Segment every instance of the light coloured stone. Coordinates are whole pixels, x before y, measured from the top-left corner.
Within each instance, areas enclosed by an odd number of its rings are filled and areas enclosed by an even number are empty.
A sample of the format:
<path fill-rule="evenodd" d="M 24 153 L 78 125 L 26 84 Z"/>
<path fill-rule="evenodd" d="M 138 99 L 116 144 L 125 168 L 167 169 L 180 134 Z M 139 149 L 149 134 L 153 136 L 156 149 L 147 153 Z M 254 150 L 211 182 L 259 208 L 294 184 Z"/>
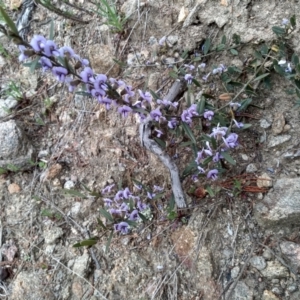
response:
<path fill-rule="evenodd" d="M 266 173 L 263 173 L 262 175 L 257 178 L 257 186 L 261 188 L 264 187 L 272 187 L 273 185 L 273 181 L 271 177 Z"/>

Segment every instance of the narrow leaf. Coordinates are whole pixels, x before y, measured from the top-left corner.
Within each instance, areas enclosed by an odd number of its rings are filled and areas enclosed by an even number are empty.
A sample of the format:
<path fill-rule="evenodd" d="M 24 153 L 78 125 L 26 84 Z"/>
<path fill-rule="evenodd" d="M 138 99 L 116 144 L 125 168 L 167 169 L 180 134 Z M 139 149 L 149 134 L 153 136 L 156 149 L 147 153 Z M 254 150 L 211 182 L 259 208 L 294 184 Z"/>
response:
<path fill-rule="evenodd" d="M 204 96 L 202 95 L 201 99 L 200 100 L 197 104 L 197 111 L 199 115 L 203 114 L 204 113 L 206 100 Z"/>
<path fill-rule="evenodd" d="M 104 229 L 108 229 L 107 228 L 101 220 L 100 218 L 97 218 L 97 221 L 100 226 Z"/>
<path fill-rule="evenodd" d="M 236 161 L 230 156 L 228 152 L 222 152 L 222 155 L 226 161 L 233 165 L 236 165 Z"/>
<path fill-rule="evenodd" d="M 210 39 L 208 39 L 210 38 L 206 39 L 204 44 L 202 48 L 203 50 L 204 55 L 206 55 L 209 51 L 211 43 Z"/>
<path fill-rule="evenodd" d="M 213 191 L 210 186 L 206 186 L 208 187 L 205 187 L 205 189 L 212 198 L 213 196 L 214 198 L 215 194 Z"/>
<path fill-rule="evenodd" d="M 0 6 L 0 13 L 2 16 L 4 20 L 10 29 L 15 35 L 19 37 L 19 33 L 17 28 L 13 21 L 10 18 L 7 14 L 3 7 Z"/>
<path fill-rule="evenodd" d="M 53 40 L 54 38 L 54 22 L 52 18 L 51 20 L 50 27 L 49 40 Z"/>
<path fill-rule="evenodd" d="M 80 197 L 86 199 L 87 197 L 85 195 L 78 191 L 73 189 L 62 189 L 62 190 L 65 194 L 77 197 Z"/>
<path fill-rule="evenodd" d="M 159 146 L 164 150 L 166 148 L 166 144 L 165 141 L 162 140 L 156 137 L 154 137 L 154 139 Z"/>
<path fill-rule="evenodd" d="M 102 208 L 99 210 L 99 213 L 105 217 L 105 218 L 111 222 L 113 222 L 113 218 L 111 214 L 106 210 Z"/>
<path fill-rule="evenodd" d="M 254 82 L 262 79 L 270 75 L 270 73 L 267 73 L 263 74 L 255 78 L 252 82 Z"/>
<path fill-rule="evenodd" d="M 238 51 L 235 49 L 230 49 L 231 54 L 237 56 L 238 55 Z"/>
<path fill-rule="evenodd" d="M 226 35 L 223 35 L 221 42 L 222 44 L 226 44 Z"/>
<path fill-rule="evenodd" d="M 194 135 L 191 130 L 191 129 L 187 123 L 186 122 L 182 122 L 182 126 L 185 132 L 192 142 L 196 144 L 196 140 Z"/>
<path fill-rule="evenodd" d="M 286 32 L 287 31 L 283 28 L 277 26 L 273 26 L 272 29 L 273 32 L 277 35 L 281 36 L 285 34 Z"/>

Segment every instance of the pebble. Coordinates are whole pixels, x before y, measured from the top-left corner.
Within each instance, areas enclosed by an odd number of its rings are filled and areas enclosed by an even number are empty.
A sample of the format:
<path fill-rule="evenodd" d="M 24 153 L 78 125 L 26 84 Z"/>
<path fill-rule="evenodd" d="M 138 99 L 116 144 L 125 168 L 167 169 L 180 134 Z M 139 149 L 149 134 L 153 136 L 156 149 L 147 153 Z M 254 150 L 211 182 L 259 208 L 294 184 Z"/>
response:
<path fill-rule="evenodd" d="M 272 126 L 272 131 L 274 135 L 278 135 L 278 134 L 282 133 L 285 125 L 285 119 L 283 113 L 276 113 L 274 117 L 274 120 Z"/>
<path fill-rule="evenodd" d="M 245 154 L 241 154 L 241 158 L 245 161 L 248 161 L 249 159 L 249 157 Z"/>
<path fill-rule="evenodd" d="M 66 189 L 70 189 L 74 188 L 75 184 L 73 181 L 69 180 L 67 180 L 64 185 L 65 190 Z"/>
<path fill-rule="evenodd" d="M 266 173 L 263 173 L 262 175 L 257 178 L 257 186 L 261 188 L 264 187 L 271 187 L 273 186 L 273 182 L 271 177 Z"/>
<path fill-rule="evenodd" d="M 237 278 L 239 274 L 240 270 L 239 266 L 235 266 L 231 271 L 231 277 L 233 278 Z"/>
<path fill-rule="evenodd" d="M 260 127 L 266 129 L 270 128 L 271 126 L 271 122 L 269 122 L 269 121 L 265 119 L 261 119 L 260 122 Z"/>
<path fill-rule="evenodd" d="M 257 171 L 258 170 L 255 164 L 252 163 L 250 164 L 246 167 L 246 172 L 249 173 L 253 173 Z"/>
<path fill-rule="evenodd" d="M 281 135 L 279 136 L 271 137 L 268 144 L 268 148 L 272 148 L 282 144 L 290 140 L 291 139 L 291 135 Z"/>
<path fill-rule="evenodd" d="M 250 260 L 250 264 L 255 268 L 258 270 L 262 270 L 266 268 L 266 264 L 267 265 L 265 260 L 264 257 L 260 256 L 253 256 Z"/>
<path fill-rule="evenodd" d="M 15 183 L 13 183 L 9 185 L 8 188 L 9 193 L 12 194 L 19 193 L 21 189 L 19 185 Z"/>

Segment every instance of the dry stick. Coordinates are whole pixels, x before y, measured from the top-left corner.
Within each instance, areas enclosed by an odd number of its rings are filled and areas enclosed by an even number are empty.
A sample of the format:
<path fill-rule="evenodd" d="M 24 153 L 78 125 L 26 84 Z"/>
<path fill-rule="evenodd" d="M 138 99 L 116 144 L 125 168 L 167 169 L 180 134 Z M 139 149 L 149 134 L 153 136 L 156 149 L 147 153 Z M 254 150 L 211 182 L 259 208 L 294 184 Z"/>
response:
<path fill-rule="evenodd" d="M 171 177 L 172 189 L 175 201 L 178 207 L 181 208 L 186 207 L 185 198 L 181 185 L 178 168 L 174 162 L 166 152 L 160 148 L 158 144 L 154 140 L 148 137 L 151 135 L 151 130 L 152 120 L 149 115 L 139 126 L 140 139 L 143 146 L 148 150 L 157 156 L 161 161 L 169 170 Z M 173 101 L 177 95 L 181 92 L 182 88 L 182 84 L 180 80 L 176 80 L 165 98 L 166 100 Z"/>

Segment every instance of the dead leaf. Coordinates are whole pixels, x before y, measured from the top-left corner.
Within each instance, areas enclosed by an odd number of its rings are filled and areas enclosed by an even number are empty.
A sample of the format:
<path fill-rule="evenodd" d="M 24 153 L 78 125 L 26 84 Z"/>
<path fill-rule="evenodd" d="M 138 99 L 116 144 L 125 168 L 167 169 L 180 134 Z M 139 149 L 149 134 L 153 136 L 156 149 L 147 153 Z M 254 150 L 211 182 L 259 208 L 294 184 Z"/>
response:
<path fill-rule="evenodd" d="M 233 95 L 235 94 L 232 93 L 223 93 L 225 94 L 221 94 L 219 97 L 219 100 L 226 101 L 227 101 L 231 100 Z"/>

